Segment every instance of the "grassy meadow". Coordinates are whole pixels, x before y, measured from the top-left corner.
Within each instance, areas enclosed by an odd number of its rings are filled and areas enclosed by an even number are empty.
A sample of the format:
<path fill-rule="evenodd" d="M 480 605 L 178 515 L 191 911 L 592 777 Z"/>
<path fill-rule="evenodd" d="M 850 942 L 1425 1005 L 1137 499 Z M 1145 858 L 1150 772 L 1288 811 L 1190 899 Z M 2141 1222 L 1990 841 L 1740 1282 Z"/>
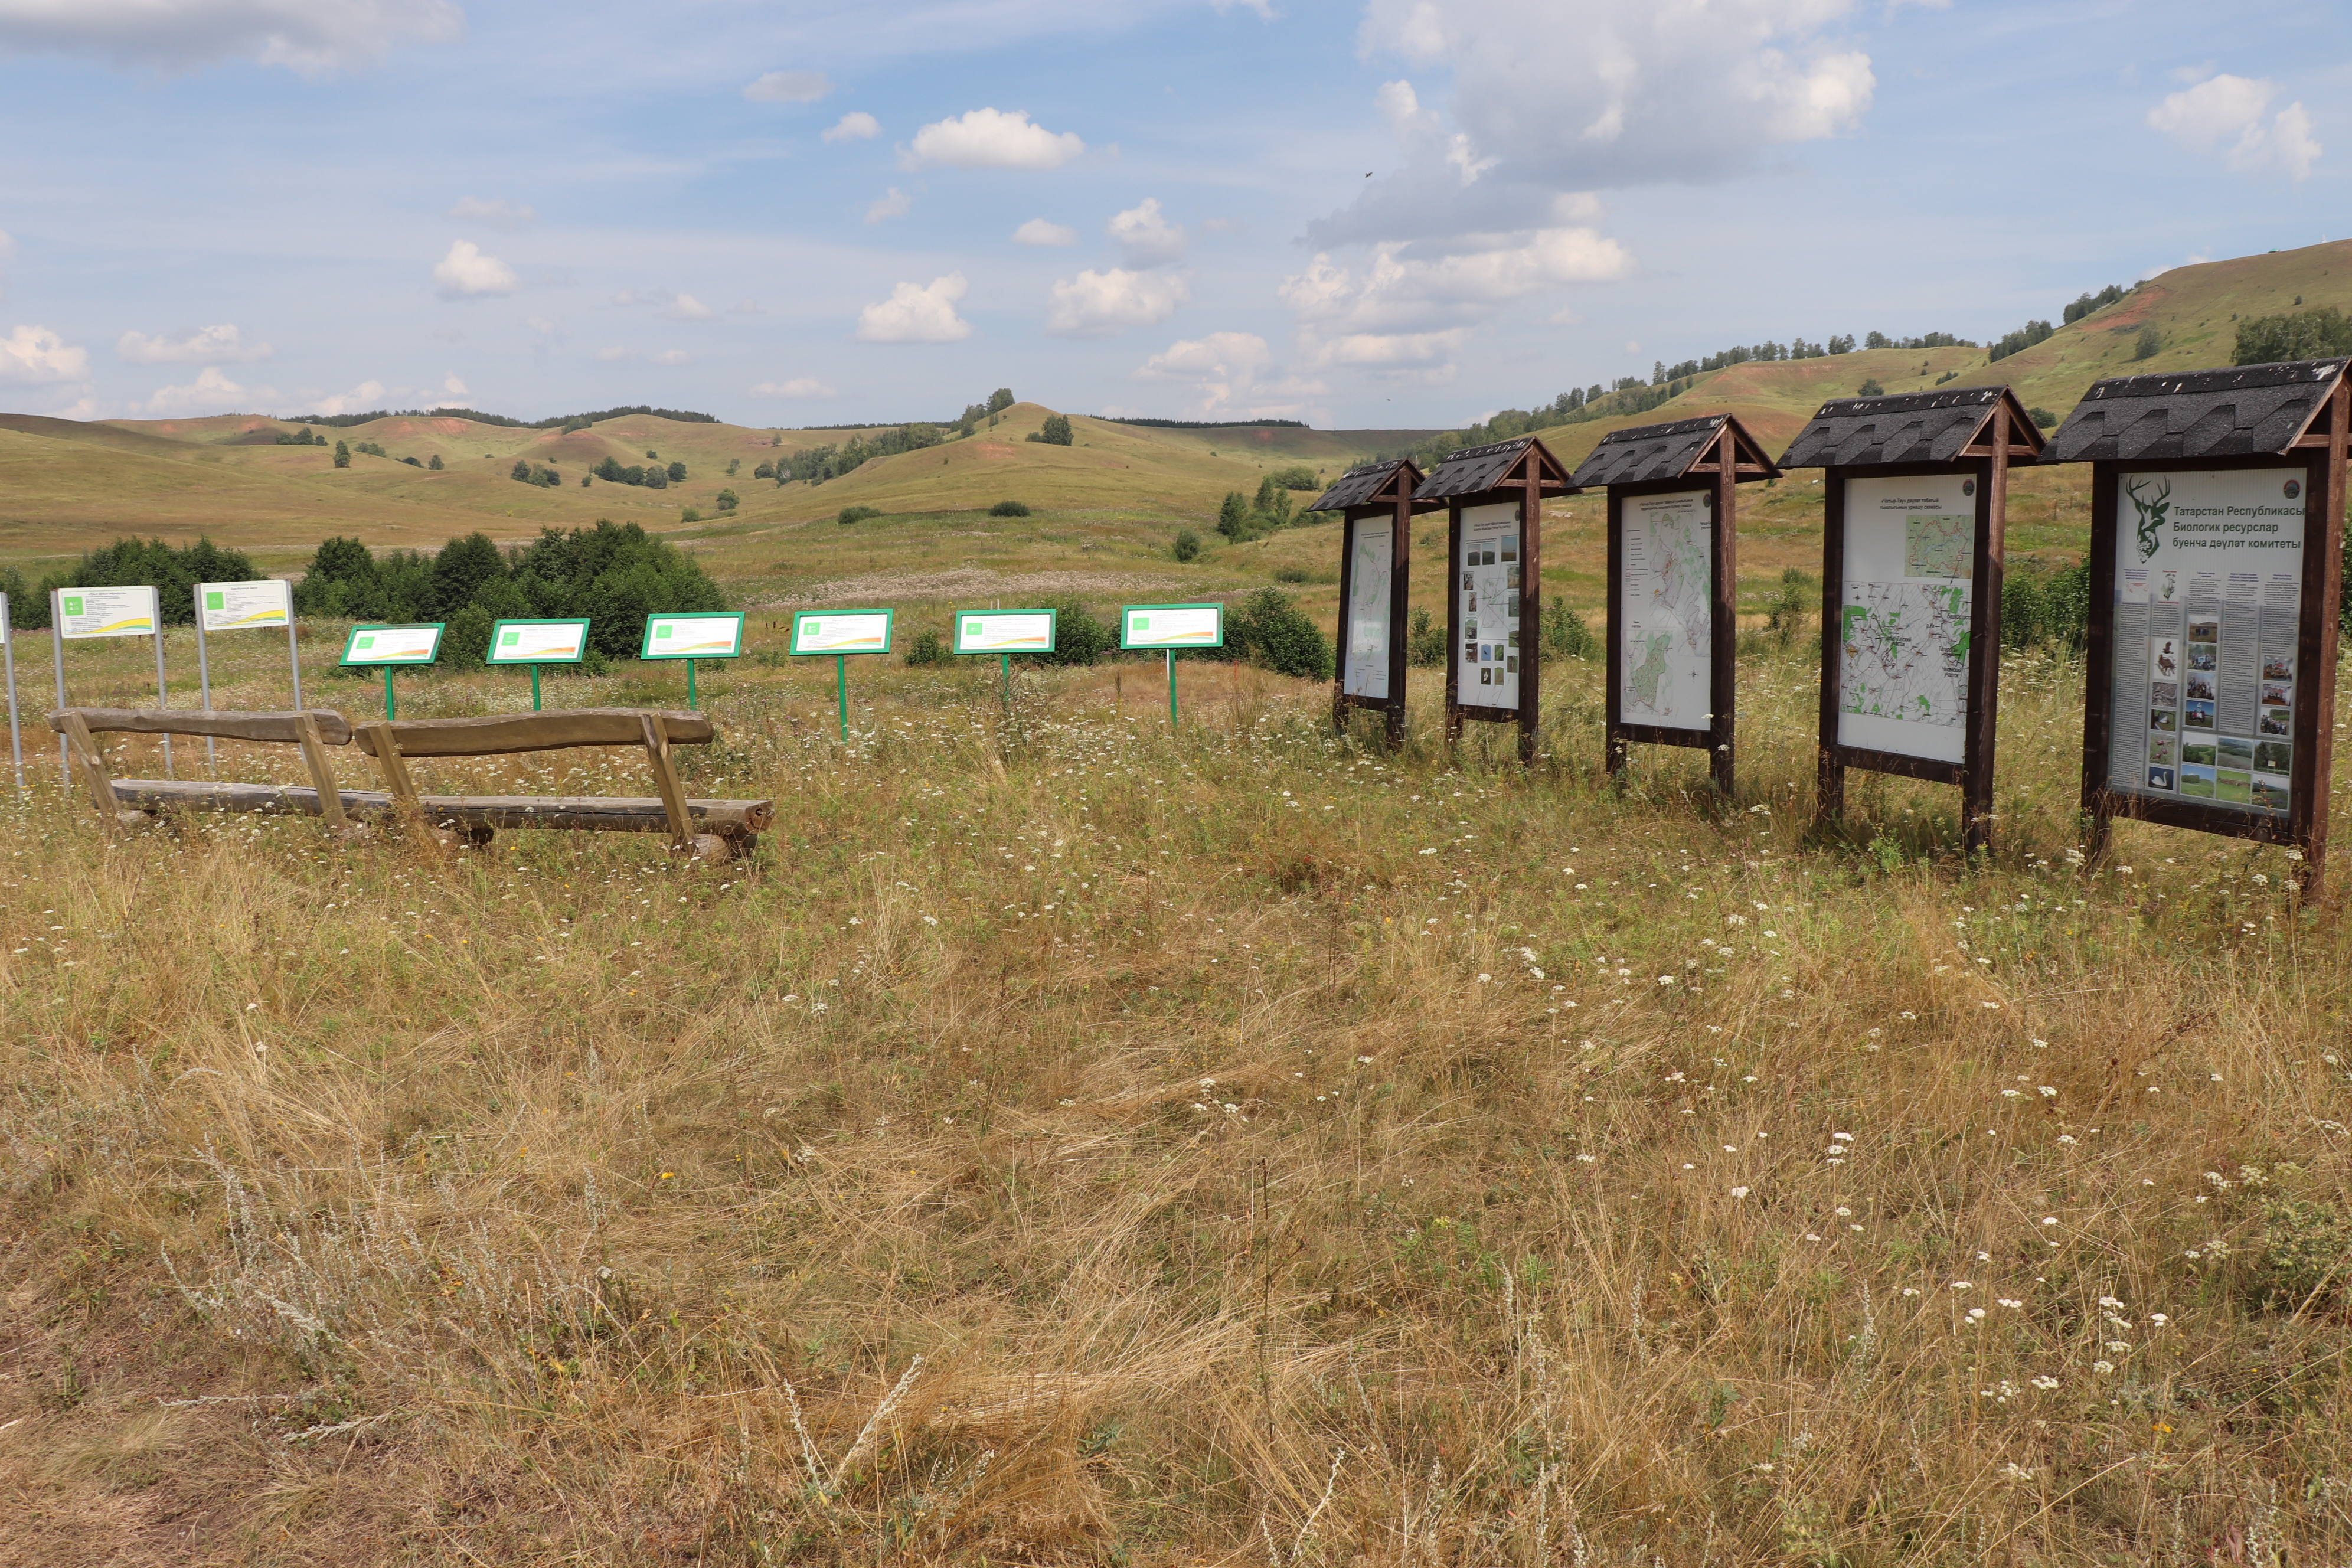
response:
<path fill-rule="evenodd" d="M 2005 669 L 1998 848 L 1974 867 L 1958 858 L 1954 793 L 1857 774 L 1843 831 L 1811 831 L 1812 654 L 1756 637 L 1743 666 L 1740 794 L 1711 800 L 1693 752 L 1644 751 L 1622 792 L 1601 780 L 1598 666 L 1554 664 L 1542 761 L 1523 773 L 1491 730 L 1443 754 L 1433 672 L 1415 672 L 1412 742 L 1398 755 L 1328 731 L 1322 690 L 1229 665 L 1181 664 L 1183 723 L 1171 732 L 1156 663 L 1021 674 L 854 663 L 854 738 L 836 738 L 829 660 L 792 666 L 756 620 L 752 657 L 703 682 L 723 742 L 680 753 L 696 793 L 774 795 L 780 824 L 751 865 L 677 865 L 649 837 L 507 834 L 484 853 L 252 817 L 103 837 L 37 744 L 30 796 L 0 808 L 0 1560 L 48 1563 L 2158 1563 L 2335 1561 L 2352 1550 L 2352 1439 L 2344 1422 L 2350 952 L 2336 910 L 2292 901 L 2278 852 L 2124 823 L 2106 868 L 2071 864 L 2080 668 L 2032 654 Z M 571 752 L 504 769 L 509 788 L 644 794 L 627 753 Z M 216 638 L 222 706 L 282 702 L 282 642 Z M 520 676 L 416 679 L 404 715 L 515 707 Z M 550 703 L 677 703 L 677 670 L 551 679 Z M 138 656 L 74 649 L 82 700 L 136 697 Z M 365 715 L 379 689 L 313 670 L 310 701 Z M 224 773 L 293 778 L 291 760 L 222 744 Z M 425 788 L 490 784 L 490 765 L 422 763 Z M 45 692 L 46 648 L 24 642 L 19 680 Z"/>

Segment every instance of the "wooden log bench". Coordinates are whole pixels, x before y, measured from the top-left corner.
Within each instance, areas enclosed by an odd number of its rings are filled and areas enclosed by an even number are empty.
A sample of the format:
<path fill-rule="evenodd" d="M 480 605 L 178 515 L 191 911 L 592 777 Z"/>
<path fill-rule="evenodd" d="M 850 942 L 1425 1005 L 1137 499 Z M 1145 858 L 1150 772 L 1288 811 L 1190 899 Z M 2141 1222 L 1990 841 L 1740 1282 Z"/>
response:
<path fill-rule="evenodd" d="M 175 810 L 291 814 L 320 817 L 332 830 L 408 814 L 480 845 L 500 827 L 667 833 L 677 852 L 747 857 L 773 820 L 772 800 L 688 800 L 675 770 L 670 746 L 710 743 L 716 733 L 706 715 L 671 710 L 602 710 L 352 724 L 335 712 L 247 713 L 77 709 L 51 714 L 51 726 L 66 738 L 69 763 L 103 822 L 117 827 Z M 658 794 L 653 797 L 480 796 L 426 795 L 417 792 L 407 765 L 411 760 L 497 755 L 602 744 L 645 748 Z M 104 733 L 163 733 L 297 744 L 302 752 L 310 785 L 111 778 L 95 737 Z M 389 787 L 383 791 L 338 788 L 325 747 L 354 743 L 375 761 Z"/>

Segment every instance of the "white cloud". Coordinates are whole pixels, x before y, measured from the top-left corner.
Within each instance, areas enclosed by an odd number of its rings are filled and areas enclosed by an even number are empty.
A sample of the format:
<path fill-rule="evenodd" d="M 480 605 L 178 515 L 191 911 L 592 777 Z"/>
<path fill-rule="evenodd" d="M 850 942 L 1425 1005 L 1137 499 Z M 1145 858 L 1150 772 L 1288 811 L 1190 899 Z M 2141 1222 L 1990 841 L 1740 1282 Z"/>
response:
<path fill-rule="evenodd" d="M 268 388 L 247 388 L 230 380 L 217 367 L 206 366 L 189 385 L 162 387 L 143 405 L 144 412 L 162 416 L 183 416 L 215 413 L 248 411 L 276 401 L 276 394 Z"/>
<path fill-rule="evenodd" d="M 885 195 L 877 199 L 869 205 L 865 216 L 865 222 L 870 225 L 880 223 L 887 219 L 905 215 L 911 207 L 911 198 L 897 187 L 893 186 L 888 188 Z"/>
<path fill-rule="evenodd" d="M 715 312 L 690 294 L 679 293 L 661 313 L 669 319 L 683 321 L 703 321 L 712 319 Z"/>
<path fill-rule="evenodd" d="M 761 102 L 814 102 L 830 94 L 834 85 L 822 71 L 793 70 L 766 72 L 743 89 L 742 95 L 746 100 Z"/>
<path fill-rule="evenodd" d="M 878 135 L 881 128 L 876 118 L 866 111 L 849 111 L 822 134 L 822 141 L 828 143 L 870 139 Z"/>
<path fill-rule="evenodd" d="M 968 292 L 968 281 L 960 271 L 936 279 L 926 288 L 906 281 L 897 285 L 890 299 L 869 305 L 861 311 L 856 336 L 861 341 L 878 342 L 943 342 L 961 341 L 971 335 L 971 326 L 959 316 L 954 306 Z"/>
<path fill-rule="evenodd" d="M 120 66 L 181 71 L 227 58 L 245 58 L 311 75 L 373 63 L 397 43 L 446 43 L 465 34 L 465 15 L 451 0 L 0 0 L 0 51 L 93 54 Z"/>
<path fill-rule="evenodd" d="M 457 202 L 446 216 L 464 221 L 481 222 L 502 231 L 510 232 L 537 221 L 539 216 L 530 205 L 510 202 L 507 198 L 481 199 L 467 195 Z"/>
<path fill-rule="evenodd" d="M 983 108 L 921 127 L 900 154 L 901 166 L 910 171 L 933 166 L 963 168 L 1046 169 L 1056 168 L 1085 153 L 1085 143 L 1075 132 L 1054 133 L 1031 121 L 1026 112 Z"/>
<path fill-rule="evenodd" d="M 1164 321 L 1190 299 L 1189 286 L 1181 276 L 1114 268 L 1103 271 L 1083 270 L 1072 280 L 1056 280 L 1052 289 L 1053 306 L 1045 328 L 1052 335 L 1092 337 L 1111 335 L 1123 328 L 1153 325 Z"/>
<path fill-rule="evenodd" d="M 1703 7 L 1643 0 L 1579 0 L 1573 5 L 1529 7 L 1519 0 L 1370 0 L 1360 45 L 1451 73 L 1451 96 L 1443 114 L 1422 101 L 1408 81 L 1390 82 L 1375 97 L 1406 155 L 1402 171 L 1365 185 L 1349 207 L 1308 226 L 1309 240 L 1322 246 L 1529 226 L 1548 196 L 1567 191 L 1723 178 L 1750 169 L 1767 148 L 1833 135 L 1859 125 L 1876 86 L 1868 56 L 1840 45 L 1830 30 L 1858 9 L 1861 0 L 1713 0 Z"/>
<path fill-rule="evenodd" d="M 1150 267 L 1181 258 L 1188 241 L 1183 229 L 1166 221 L 1158 198 L 1147 198 L 1137 206 L 1116 214 L 1107 224 L 1106 232 L 1120 247 L 1129 266 Z"/>
<path fill-rule="evenodd" d="M 445 374 L 445 378 L 440 390 L 445 396 L 460 399 L 469 398 L 471 395 L 467 384 L 453 372 Z"/>
<path fill-rule="evenodd" d="M 2147 117 L 2147 124 L 2193 152 L 2208 152 L 2227 141 L 2230 168 L 2240 173 L 2282 172 L 2296 182 L 2305 179 L 2323 149 L 2313 134 L 2313 121 L 2299 100 L 2288 105 L 2264 124 L 2263 118 L 2279 89 L 2273 81 L 2223 73 L 2167 96 Z"/>
<path fill-rule="evenodd" d="M 1186 411 L 1199 417 L 1296 417 L 1307 408 L 1305 400 L 1327 391 L 1324 383 L 1284 374 L 1265 339 L 1254 333 L 1220 331 L 1197 340 L 1181 340 L 1149 359 L 1136 373 L 1138 379 L 1181 384 L 1189 387 L 1194 399 Z"/>
<path fill-rule="evenodd" d="M 117 344 L 118 356 L 126 363 L 152 364 L 166 363 L 211 364 L 255 362 L 270 358 L 274 351 L 268 343 L 245 344 L 238 326 L 226 323 L 205 327 L 176 339 L 162 335 L 152 336 L 127 330 Z"/>
<path fill-rule="evenodd" d="M 772 381 L 757 384 L 749 389 L 750 395 L 757 397 L 791 399 L 830 398 L 837 395 L 835 388 L 814 378 L 803 376 L 794 378 L 780 383 Z"/>
<path fill-rule="evenodd" d="M 65 344 L 57 332 L 44 326 L 19 324 L 8 338 L 0 339 L 0 382 L 33 384 L 86 381 L 89 376 L 88 350 Z"/>
<path fill-rule="evenodd" d="M 472 241 L 456 240 L 446 257 L 433 268 L 433 278 L 443 299 L 453 299 L 510 294 L 520 285 L 515 272 L 506 262 L 482 253 Z"/>
<path fill-rule="evenodd" d="M 1076 244 L 1078 236 L 1076 229 L 1039 217 L 1024 222 L 1014 232 L 1013 237 L 1016 244 L 1037 247 L 1066 247 Z"/>
<path fill-rule="evenodd" d="M 380 406 L 386 387 L 381 382 L 371 379 L 362 382 L 347 393 L 319 398 L 305 412 L 331 416 L 346 413 L 365 412 Z"/>
<path fill-rule="evenodd" d="M 604 348 L 596 351 L 594 357 L 601 362 L 613 363 L 626 359 L 629 352 L 626 348 L 615 345 Z"/>
<path fill-rule="evenodd" d="M 653 363 L 665 365 L 680 365 L 689 363 L 689 356 L 683 351 L 672 349 L 659 352 L 651 356 Z"/>

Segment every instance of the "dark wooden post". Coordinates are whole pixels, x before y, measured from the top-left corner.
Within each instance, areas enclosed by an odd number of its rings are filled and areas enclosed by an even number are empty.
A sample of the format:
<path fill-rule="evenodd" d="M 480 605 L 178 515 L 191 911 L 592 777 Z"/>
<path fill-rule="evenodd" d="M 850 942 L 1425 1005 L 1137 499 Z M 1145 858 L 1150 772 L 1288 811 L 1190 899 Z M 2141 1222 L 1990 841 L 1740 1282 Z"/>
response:
<path fill-rule="evenodd" d="M 2117 499 L 2117 475 L 2109 463 L 2094 464 L 2090 507 L 2092 520 L 2088 592 L 2091 601 L 2085 640 L 2085 690 L 2082 799 L 2087 805 L 2086 861 L 2095 865 L 2105 856 L 2111 840 L 2114 808 L 2107 789 L 2106 770 L 2115 718 L 2112 709 L 2115 651 L 2113 632 L 2116 538 L 2113 524 Z"/>
<path fill-rule="evenodd" d="M 2310 486 L 2312 491 L 2326 491 L 2320 509 L 2320 535 L 2326 544 L 2317 616 L 2305 616 L 2298 637 L 2316 644 L 2316 700 L 2304 704 L 2310 713 L 2298 712 L 2298 726 L 2309 721 L 2308 738 L 2297 735 L 2299 748 L 2308 748 L 2309 780 L 2296 788 L 2297 797 L 2308 803 L 2299 845 L 2306 859 L 2299 888 L 2315 890 L 2322 884 L 2328 834 L 2328 803 L 2332 783 L 2332 742 L 2336 681 L 2343 563 L 2343 532 L 2346 509 L 2348 459 L 2352 459 L 2352 378 L 2338 383 L 2331 398 L 2323 483 Z"/>
<path fill-rule="evenodd" d="M 1448 530 L 1446 558 L 1447 648 L 1444 661 L 1445 678 L 1444 692 L 1445 710 L 1444 743 L 1450 754 L 1459 744 L 1464 726 L 1460 710 L 1457 651 L 1461 642 L 1461 595 L 1454 577 L 1460 567 L 1463 504 L 1456 499 L 1447 504 Z"/>
<path fill-rule="evenodd" d="M 1823 470 L 1824 509 L 1819 746 L 1815 822 L 1817 826 L 1843 815 L 1845 764 L 1838 747 L 1843 665 L 1843 591 L 1846 469 L 1833 466 Z"/>
<path fill-rule="evenodd" d="M 1964 850 L 1973 853 L 1989 847 L 1994 810 L 1994 785 L 2005 541 L 2005 504 L 2010 449 L 2010 421 L 2006 407 L 1997 407 L 1991 425 L 1991 453 L 1979 479 L 1978 558 L 1970 636 L 1978 656 L 1970 659 L 1968 688 L 1968 731 L 1965 742 L 1967 775 L 1963 783 Z"/>
<path fill-rule="evenodd" d="M 1727 419 L 1716 446 L 1717 469 L 1711 528 L 1713 557 L 1709 751 L 1710 775 L 1716 791 L 1727 798 L 1734 789 L 1738 664 L 1737 489 L 1739 449 L 1736 423 Z"/>
<path fill-rule="evenodd" d="M 1389 649 L 1389 703 L 1386 713 L 1386 740 L 1391 751 L 1401 746 L 1404 739 L 1408 675 L 1412 504 L 1412 484 L 1398 479 L 1393 501 L 1391 601 L 1391 634 Z"/>
<path fill-rule="evenodd" d="M 1621 780 L 1630 763 L 1630 744 L 1615 721 L 1618 715 L 1623 678 L 1624 630 L 1616 613 L 1603 614 L 1606 650 L 1604 662 L 1605 708 L 1610 717 L 1604 750 L 1604 769 L 1610 779 Z M 1604 605 L 1615 605 L 1623 572 L 1622 511 L 1623 496 L 1615 485 L 1605 489 L 1606 577 Z"/>
<path fill-rule="evenodd" d="M 1542 663 L 1540 555 L 1542 466 L 1532 446 L 1524 459 L 1521 476 L 1519 564 L 1521 568 L 1519 675 L 1517 716 L 1519 758 L 1524 765 L 1536 759 L 1540 710 L 1539 688 Z"/>

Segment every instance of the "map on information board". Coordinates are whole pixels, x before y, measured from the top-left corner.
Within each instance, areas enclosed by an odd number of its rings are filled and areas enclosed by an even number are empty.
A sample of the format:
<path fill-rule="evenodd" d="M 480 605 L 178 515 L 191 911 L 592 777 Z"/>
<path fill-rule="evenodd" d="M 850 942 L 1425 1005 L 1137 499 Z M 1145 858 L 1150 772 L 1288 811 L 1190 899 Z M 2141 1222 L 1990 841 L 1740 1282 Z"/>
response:
<path fill-rule="evenodd" d="M 1855 478 L 1845 480 L 1843 571 L 1835 637 L 1840 744 L 1957 763 L 1965 760 L 1973 593 L 1976 481 L 1970 475 L 1953 474 L 1897 478 Z"/>
<path fill-rule="evenodd" d="M 1621 503 L 1619 605 L 1622 619 L 1619 710 L 1622 721 L 1701 731 L 1710 728 L 1713 589 L 1712 490 L 1692 490 L 1623 498 Z"/>

